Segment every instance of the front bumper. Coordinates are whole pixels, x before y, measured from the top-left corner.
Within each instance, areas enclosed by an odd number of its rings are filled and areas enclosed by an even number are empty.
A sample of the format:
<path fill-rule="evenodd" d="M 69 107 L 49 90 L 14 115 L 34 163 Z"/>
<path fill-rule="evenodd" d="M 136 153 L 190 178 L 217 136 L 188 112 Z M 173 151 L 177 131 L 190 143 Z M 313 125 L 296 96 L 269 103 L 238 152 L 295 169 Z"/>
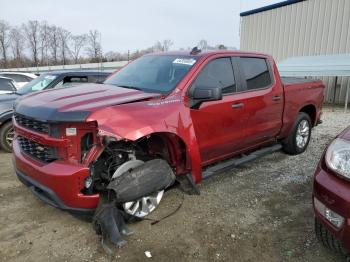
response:
<path fill-rule="evenodd" d="M 327 170 L 324 163 L 323 159 L 318 166 L 315 174 L 313 195 L 316 198 L 328 208 L 343 217 L 345 220 L 342 226 L 339 229 L 332 224 L 321 214 L 315 209 L 315 215 L 318 220 L 321 221 L 331 234 L 335 236 L 341 243 L 345 251 L 350 254 L 350 183 Z"/>
<path fill-rule="evenodd" d="M 37 161 L 31 158 L 21 151 L 16 138 L 13 142 L 14 165 L 17 175 L 20 181 L 31 189 L 34 194 L 47 203 L 58 208 L 69 211 L 73 213 L 93 213 L 98 204 L 99 198 L 99 194 L 89 195 L 84 195 L 81 191 L 84 186 L 84 179 L 89 175 L 89 170 L 87 167 L 80 165 L 67 163 L 59 160 L 46 164 Z"/>

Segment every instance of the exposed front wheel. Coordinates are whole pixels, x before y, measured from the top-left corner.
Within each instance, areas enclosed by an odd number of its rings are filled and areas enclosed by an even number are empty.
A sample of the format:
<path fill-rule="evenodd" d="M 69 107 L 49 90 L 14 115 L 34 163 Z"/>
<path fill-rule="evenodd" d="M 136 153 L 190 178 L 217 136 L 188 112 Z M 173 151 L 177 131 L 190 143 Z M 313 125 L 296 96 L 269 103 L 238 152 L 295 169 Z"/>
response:
<path fill-rule="evenodd" d="M 163 197 L 164 190 L 162 190 L 143 197 L 135 201 L 127 202 L 122 205 L 124 210 L 127 214 L 137 218 L 142 218 L 148 215 L 156 209 L 160 203 Z M 144 162 L 140 160 L 131 160 L 124 163 L 116 169 L 113 175 L 113 178 L 117 178 L 126 172 L 136 168 L 144 164 Z"/>
<path fill-rule="evenodd" d="M 300 112 L 297 117 L 294 125 L 290 133 L 287 138 L 283 141 L 283 150 L 287 153 L 293 155 L 299 154 L 304 152 L 306 149 L 309 143 L 311 136 L 311 121 L 310 117 L 306 113 Z"/>
<path fill-rule="evenodd" d="M 11 151 L 12 153 L 12 144 L 14 136 L 14 130 L 12 124 L 12 122 L 11 121 L 6 123 L 1 127 L 0 132 L 0 147 L 5 151 L 10 153 Z"/>
<path fill-rule="evenodd" d="M 164 192 L 164 190 L 162 190 L 151 195 L 143 197 L 137 201 L 127 202 L 123 204 L 124 211 L 128 214 L 134 216 L 138 218 L 142 218 L 148 215 L 156 209 L 156 208 L 159 204 L 163 196 Z"/>

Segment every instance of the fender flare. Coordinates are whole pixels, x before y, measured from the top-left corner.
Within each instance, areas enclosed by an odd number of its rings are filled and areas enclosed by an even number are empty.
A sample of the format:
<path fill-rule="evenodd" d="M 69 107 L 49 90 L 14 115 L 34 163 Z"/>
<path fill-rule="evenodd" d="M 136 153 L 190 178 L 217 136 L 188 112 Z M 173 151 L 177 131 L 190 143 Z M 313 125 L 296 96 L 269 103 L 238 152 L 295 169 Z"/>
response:
<path fill-rule="evenodd" d="M 0 115 L 0 127 L 5 123 L 9 121 L 11 121 L 13 114 L 13 110 L 9 110 L 11 111 L 7 111 L 1 114 Z"/>
<path fill-rule="evenodd" d="M 136 130 L 123 136 L 119 134 L 113 134 L 107 131 L 102 132 L 103 135 L 111 136 L 112 135 L 119 140 L 127 140 L 135 142 L 142 138 L 163 133 L 174 135 L 180 139 L 184 144 L 186 148 L 187 153 L 190 159 L 191 169 L 191 174 L 193 179 L 195 183 L 200 183 L 202 179 L 202 172 L 201 159 L 199 147 L 193 126 L 188 127 L 190 128 L 185 129 L 181 134 L 172 130 L 162 128 L 156 130 L 149 127 L 145 127 L 141 129 Z"/>

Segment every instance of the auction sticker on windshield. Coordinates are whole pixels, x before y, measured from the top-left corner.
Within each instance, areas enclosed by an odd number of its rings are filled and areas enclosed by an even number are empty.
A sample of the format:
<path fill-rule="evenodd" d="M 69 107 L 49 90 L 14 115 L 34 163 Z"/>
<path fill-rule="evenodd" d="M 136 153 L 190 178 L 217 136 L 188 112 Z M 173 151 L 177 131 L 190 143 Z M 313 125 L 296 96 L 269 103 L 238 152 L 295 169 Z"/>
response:
<path fill-rule="evenodd" d="M 192 66 L 196 61 L 195 59 L 191 58 L 185 59 L 187 58 L 178 58 L 174 60 L 173 63 L 176 64 L 181 64 L 188 65 Z"/>

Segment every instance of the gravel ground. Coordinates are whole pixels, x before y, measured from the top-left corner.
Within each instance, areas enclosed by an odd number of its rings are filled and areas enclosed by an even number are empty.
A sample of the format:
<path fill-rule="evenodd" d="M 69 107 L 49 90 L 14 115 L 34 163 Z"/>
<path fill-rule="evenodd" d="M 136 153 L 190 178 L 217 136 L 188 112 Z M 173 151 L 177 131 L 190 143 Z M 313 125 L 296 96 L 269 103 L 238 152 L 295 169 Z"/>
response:
<path fill-rule="evenodd" d="M 324 123 L 313 130 L 312 140 L 304 155 L 290 156 L 278 152 L 221 175 L 215 176 L 200 184 L 201 196 L 185 195 L 182 207 L 175 215 L 153 226 L 147 220 L 131 224 L 129 228 L 136 232 L 132 236 L 125 238 L 128 242 L 123 248 L 115 250 L 115 256 L 111 257 L 104 254 L 97 236 L 92 230 L 90 224 L 43 203 L 32 195 L 29 190 L 19 183 L 14 174 L 11 161 L 11 154 L 0 153 L 0 261 L 146 261 L 145 251 L 150 251 L 153 261 L 296 261 L 341 261 L 345 260 L 322 247 L 315 238 L 313 227 L 313 214 L 311 200 L 313 172 L 324 149 L 331 139 L 350 124 L 350 114 L 343 114 L 340 108 L 333 111 L 326 107 L 323 118 Z M 167 191 L 159 209 L 152 214 L 152 218 L 159 218 L 174 210 L 182 201 L 181 192 L 175 189 Z"/>

